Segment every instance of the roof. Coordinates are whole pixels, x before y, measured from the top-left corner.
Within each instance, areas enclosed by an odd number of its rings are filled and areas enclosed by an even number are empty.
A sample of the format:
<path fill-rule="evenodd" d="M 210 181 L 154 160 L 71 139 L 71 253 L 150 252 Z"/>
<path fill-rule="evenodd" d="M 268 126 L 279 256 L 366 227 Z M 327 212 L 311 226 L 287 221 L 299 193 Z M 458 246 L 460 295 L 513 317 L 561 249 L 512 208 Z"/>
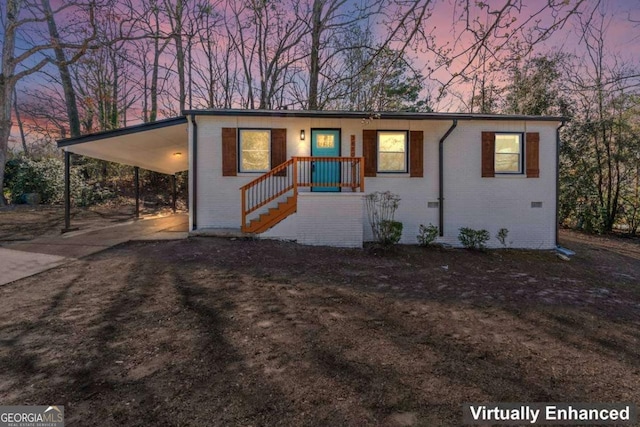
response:
<path fill-rule="evenodd" d="M 341 118 L 364 119 L 374 118 L 378 119 L 413 120 L 493 120 L 510 121 L 517 120 L 562 122 L 568 120 L 564 117 L 560 116 L 536 116 L 526 115 L 492 114 L 454 113 L 422 112 L 375 112 L 308 110 L 256 110 L 234 109 L 203 109 L 199 110 L 184 110 L 184 115 L 229 116 L 258 117 L 289 117 L 312 118 Z"/>
<path fill-rule="evenodd" d="M 416 120 L 453 120 L 530 121 L 563 122 L 567 119 L 559 116 L 506 115 L 484 114 L 407 112 L 378 112 L 289 110 L 203 109 L 205 110 L 184 110 L 183 116 L 130 126 L 123 128 L 58 140 L 58 146 L 70 152 L 104 160 L 135 166 L 163 173 L 171 174 L 188 169 L 188 141 L 187 116 L 283 117 L 319 118 L 374 119 Z"/>
<path fill-rule="evenodd" d="M 188 144 L 187 121 L 186 116 L 179 117 L 131 126 L 123 128 L 59 140 L 57 145 L 67 151 L 99 159 L 125 164 L 163 173 L 172 174 L 188 169 Z"/>

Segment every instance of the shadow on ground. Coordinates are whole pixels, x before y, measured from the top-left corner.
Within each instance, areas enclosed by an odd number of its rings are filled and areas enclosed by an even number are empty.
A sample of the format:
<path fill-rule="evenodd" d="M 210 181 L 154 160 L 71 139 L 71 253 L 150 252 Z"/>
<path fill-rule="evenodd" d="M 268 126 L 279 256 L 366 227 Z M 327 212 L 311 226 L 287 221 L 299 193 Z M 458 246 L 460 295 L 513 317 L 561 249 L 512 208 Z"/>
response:
<path fill-rule="evenodd" d="M 5 404 L 64 404 L 69 425 L 131 426 L 146 425 L 460 425 L 462 402 L 519 401 L 639 401 L 640 374 L 639 349 L 640 297 L 625 276 L 602 276 L 603 266 L 588 255 L 565 264 L 549 253 L 512 251 L 475 254 L 408 247 L 383 255 L 362 251 L 302 247 L 289 243 L 198 238 L 184 241 L 129 243 L 0 289 L 0 400 Z M 638 264 L 629 264 L 624 274 L 638 274 Z"/>

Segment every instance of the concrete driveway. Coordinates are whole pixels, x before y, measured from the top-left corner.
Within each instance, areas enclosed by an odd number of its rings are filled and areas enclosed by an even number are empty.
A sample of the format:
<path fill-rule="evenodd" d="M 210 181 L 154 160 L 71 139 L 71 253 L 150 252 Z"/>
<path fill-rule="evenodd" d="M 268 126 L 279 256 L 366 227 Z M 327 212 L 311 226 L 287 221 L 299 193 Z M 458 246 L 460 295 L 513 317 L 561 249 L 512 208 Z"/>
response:
<path fill-rule="evenodd" d="M 57 236 L 36 238 L 30 241 L 11 244 L 0 247 L 0 285 L 2 285 L 33 275 L 125 242 L 136 240 L 161 240 L 186 238 L 188 234 L 188 217 L 185 213 L 159 217 L 151 217 L 87 231 L 80 230 Z"/>

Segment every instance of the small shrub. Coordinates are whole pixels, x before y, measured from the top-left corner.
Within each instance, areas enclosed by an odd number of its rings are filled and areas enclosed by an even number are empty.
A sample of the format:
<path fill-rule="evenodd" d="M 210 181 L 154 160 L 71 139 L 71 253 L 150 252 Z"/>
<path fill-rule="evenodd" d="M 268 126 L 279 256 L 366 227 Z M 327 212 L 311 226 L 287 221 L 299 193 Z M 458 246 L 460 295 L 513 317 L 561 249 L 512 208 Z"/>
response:
<path fill-rule="evenodd" d="M 375 192 L 366 196 L 365 198 L 367 214 L 373 235 L 375 241 L 385 246 L 389 246 L 398 243 L 401 237 L 402 231 L 402 223 L 395 221 L 394 216 L 399 204 L 400 198 L 395 194 L 388 191 L 384 192 Z"/>
<path fill-rule="evenodd" d="M 383 221 L 381 224 L 381 238 L 380 243 L 385 246 L 391 246 L 398 243 L 401 239 L 403 228 L 403 223 L 396 221 Z"/>
<path fill-rule="evenodd" d="M 465 248 L 469 249 L 480 250 L 484 250 L 486 242 L 490 239 L 490 233 L 486 230 L 482 229 L 480 230 L 476 230 L 464 227 L 459 229 L 458 239 Z"/>
<path fill-rule="evenodd" d="M 499 229 L 495 237 L 502 244 L 504 248 L 507 248 L 507 242 L 506 240 L 508 236 L 509 230 L 506 228 L 502 228 L 500 229 Z"/>
<path fill-rule="evenodd" d="M 430 223 L 428 226 L 420 225 L 419 228 L 419 233 L 417 237 L 418 243 L 421 246 L 429 246 L 434 242 L 437 237 L 439 232 L 438 227 Z"/>

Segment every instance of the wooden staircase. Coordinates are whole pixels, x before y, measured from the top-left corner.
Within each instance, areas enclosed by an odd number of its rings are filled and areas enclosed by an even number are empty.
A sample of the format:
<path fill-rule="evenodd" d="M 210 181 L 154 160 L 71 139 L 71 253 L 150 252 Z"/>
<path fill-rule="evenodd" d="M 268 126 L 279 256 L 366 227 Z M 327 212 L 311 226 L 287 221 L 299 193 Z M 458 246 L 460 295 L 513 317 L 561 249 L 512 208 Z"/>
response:
<path fill-rule="evenodd" d="M 360 157 L 293 157 L 240 188 L 242 205 L 241 230 L 246 233 L 263 233 L 297 211 L 298 188 L 303 187 L 339 187 L 343 190 L 364 192 L 364 159 Z M 312 178 L 316 167 L 321 169 L 323 165 L 329 164 L 339 168 L 339 178 L 331 179 L 321 176 L 322 180 Z M 265 212 L 260 212 L 260 208 L 265 209 L 270 208 Z"/>
<path fill-rule="evenodd" d="M 277 207 L 271 208 L 269 210 L 250 222 L 244 231 L 250 233 L 263 233 L 277 224 L 290 215 L 296 212 L 297 208 L 297 201 L 295 196 L 288 197 L 284 202 L 278 203 Z"/>

